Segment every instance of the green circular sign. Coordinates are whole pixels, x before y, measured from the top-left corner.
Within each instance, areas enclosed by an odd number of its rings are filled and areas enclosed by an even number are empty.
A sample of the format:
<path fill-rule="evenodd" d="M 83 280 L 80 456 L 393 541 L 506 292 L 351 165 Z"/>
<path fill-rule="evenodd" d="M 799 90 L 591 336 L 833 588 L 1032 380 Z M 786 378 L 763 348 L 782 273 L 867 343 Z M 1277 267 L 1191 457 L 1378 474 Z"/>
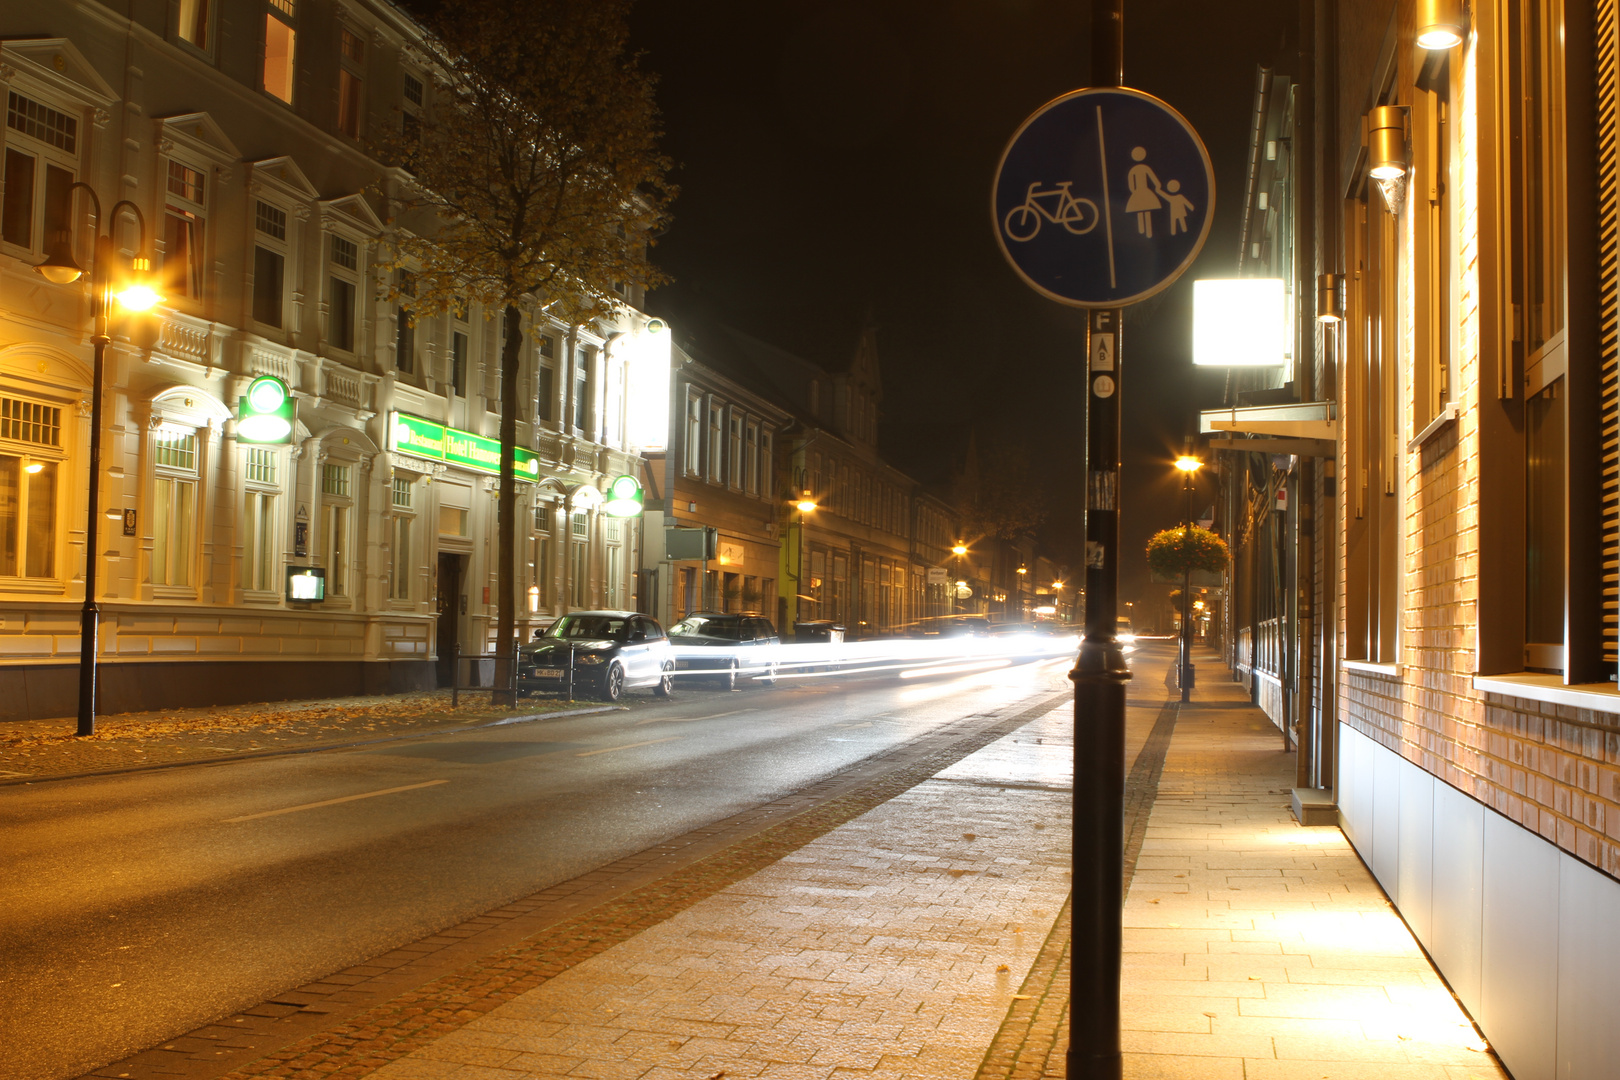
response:
<path fill-rule="evenodd" d="M 276 376 L 262 376 L 252 381 L 246 394 L 249 404 L 254 411 L 260 413 L 271 413 L 281 408 L 287 397 L 287 390 L 284 383 Z"/>

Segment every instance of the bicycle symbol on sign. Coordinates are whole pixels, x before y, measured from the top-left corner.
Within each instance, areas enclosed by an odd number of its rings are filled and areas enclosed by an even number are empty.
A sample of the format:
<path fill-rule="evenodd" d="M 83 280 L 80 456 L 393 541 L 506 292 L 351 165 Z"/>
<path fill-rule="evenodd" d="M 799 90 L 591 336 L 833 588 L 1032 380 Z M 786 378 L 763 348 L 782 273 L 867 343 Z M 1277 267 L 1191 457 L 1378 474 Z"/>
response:
<path fill-rule="evenodd" d="M 1030 184 L 1024 203 L 1009 210 L 1004 222 L 1005 232 L 1010 239 L 1021 242 L 1030 241 L 1040 232 L 1042 218 L 1061 225 L 1073 235 L 1085 235 L 1099 223 L 1100 215 L 1097 205 L 1090 199 L 1075 196 L 1070 190 L 1072 181 L 1064 181 L 1047 190 L 1039 190 L 1039 182 Z"/>

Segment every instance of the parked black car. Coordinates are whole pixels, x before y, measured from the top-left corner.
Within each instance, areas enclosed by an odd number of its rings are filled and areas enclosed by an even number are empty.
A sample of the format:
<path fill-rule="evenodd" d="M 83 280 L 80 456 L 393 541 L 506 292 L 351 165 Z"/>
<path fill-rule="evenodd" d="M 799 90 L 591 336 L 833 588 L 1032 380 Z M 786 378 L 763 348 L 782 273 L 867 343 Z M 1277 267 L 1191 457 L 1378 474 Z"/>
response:
<path fill-rule="evenodd" d="M 575 612 L 558 618 L 542 637 L 519 649 L 518 692 L 566 690 L 571 665 L 573 669 L 575 693 L 590 693 L 609 701 L 618 701 L 627 689 L 651 687 L 657 695 L 667 697 L 672 693 L 675 658 L 661 624 L 649 616 L 625 611 Z"/>
<path fill-rule="evenodd" d="M 678 671 L 714 671 L 713 681 L 724 690 L 734 689 L 739 677 L 763 677 L 766 683 L 774 681 L 777 668 L 776 655 L 779 638 L 770 620 L 756 614 L 695 613 L 670 628 L 669 636 Z"/>

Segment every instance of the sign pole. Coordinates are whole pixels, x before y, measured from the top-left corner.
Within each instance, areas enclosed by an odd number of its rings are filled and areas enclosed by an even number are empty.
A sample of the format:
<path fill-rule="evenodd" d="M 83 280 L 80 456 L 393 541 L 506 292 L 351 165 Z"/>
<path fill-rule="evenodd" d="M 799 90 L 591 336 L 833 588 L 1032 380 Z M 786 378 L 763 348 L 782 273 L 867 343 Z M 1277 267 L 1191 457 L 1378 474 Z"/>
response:
<path fill-rule="evenodd" d="M 1067 1076 L 1072 1080 L 1120 1080 L 1122 1073 L 1120 1026 L 1126 689 L 1131 674 L 1117 636 L 1122 309 L 1100 307 L 1090 312 L 1087 339 L 1085 632 L 1074 671 L 1074 743 L 1072 949 Z M 1093 86 L 1121 86 L 1123 81 L 1123 0 L 1093 0 Z"/>

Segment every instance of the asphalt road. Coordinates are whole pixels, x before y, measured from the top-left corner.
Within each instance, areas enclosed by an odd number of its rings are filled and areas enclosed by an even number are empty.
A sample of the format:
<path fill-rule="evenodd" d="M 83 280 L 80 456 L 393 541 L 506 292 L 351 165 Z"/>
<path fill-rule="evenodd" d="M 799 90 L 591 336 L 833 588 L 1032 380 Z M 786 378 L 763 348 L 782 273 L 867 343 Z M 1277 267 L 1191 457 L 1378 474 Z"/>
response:
<path fill-rule="evenodd" d="M 76 1075 L 677 835 L 784 795 L 966 716 L 1068 689 L 1066 660 L 1057 660 L 965 674 L 831 679 L 727 693 L 693 688 L 664 703 L 639 695 L 631 709 L 352 750 L 0 789 L 0 1078 L 48 1080 Z"/>

